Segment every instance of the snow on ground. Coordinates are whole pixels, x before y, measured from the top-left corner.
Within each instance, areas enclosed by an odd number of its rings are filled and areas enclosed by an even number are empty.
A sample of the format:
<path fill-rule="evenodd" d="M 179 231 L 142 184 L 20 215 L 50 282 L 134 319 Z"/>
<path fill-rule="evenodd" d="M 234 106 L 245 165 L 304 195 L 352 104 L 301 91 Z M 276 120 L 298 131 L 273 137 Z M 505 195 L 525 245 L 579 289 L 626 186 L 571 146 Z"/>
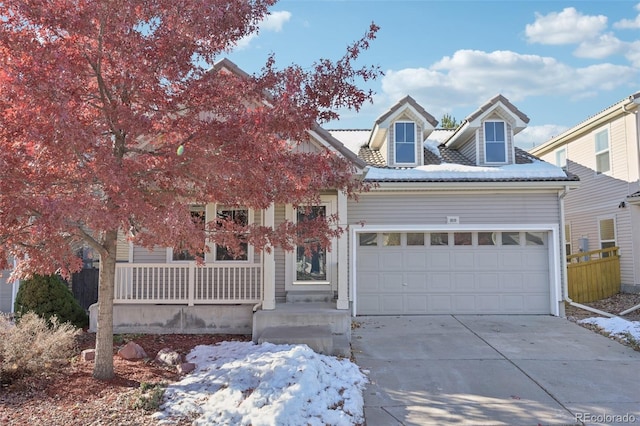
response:
<path fill-rule="evenodd" d="M 187 357 L 187 361 L 196 364 L 196 370 L 179 381 L 170 385 L 165 392 L 165 402 L 155 417 L 163 424 L 172 424 L 172 418 L 183 417 L 195 419 L 194 424 L 207 425 L 276 425 L 280 426 L 319 425 L 352 425 L 364 422 L 362 391 L 368 380 L 357 366 L 348 360 L 318 354 L 305 345 L 276 345 L 268 343 L 257 345 L 251 342 L 230 342 L 209 346 L 196 346 Z"/>
<path fill-rule="evenodd" d="M 595 317 L 579 320 L 578 323 L 589 324 L 595 325 L 611 335 L 624 339 L 628 341 L 632 338 L 637 342 L 640 342 L 640 321 L 629 321 L 619 317 L 607 318 Z"/>

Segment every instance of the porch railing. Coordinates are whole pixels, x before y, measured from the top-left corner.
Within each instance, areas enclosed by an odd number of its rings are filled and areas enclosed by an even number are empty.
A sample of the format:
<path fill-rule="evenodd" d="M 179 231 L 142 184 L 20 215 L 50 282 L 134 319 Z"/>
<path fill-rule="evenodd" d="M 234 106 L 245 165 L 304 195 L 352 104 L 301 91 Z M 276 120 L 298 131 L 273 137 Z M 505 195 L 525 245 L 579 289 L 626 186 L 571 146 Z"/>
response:
<path fill-rule="evenodd" d="M 199 266 L 194 262 L 187 263 L 162 264 L 154 263 L 143 264 L 127 263 L 120 263 L 116 265 L 116 269 L 114 303 L 125 304 L 186 304 L 190 306 L 197 304 L 224 304 L 257 303 L 262 300 L 262 277 L 260 264 L 238 265 L 221 264 L 214 265 L 208 264 Z"/>

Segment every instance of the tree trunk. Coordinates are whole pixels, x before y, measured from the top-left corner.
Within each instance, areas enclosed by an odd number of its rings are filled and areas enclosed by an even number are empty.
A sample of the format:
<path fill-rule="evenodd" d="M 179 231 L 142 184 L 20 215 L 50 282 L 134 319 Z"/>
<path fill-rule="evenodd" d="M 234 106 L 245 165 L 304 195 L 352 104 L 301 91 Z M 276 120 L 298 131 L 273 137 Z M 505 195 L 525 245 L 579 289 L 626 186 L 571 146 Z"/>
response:
<path fill-rule="evenodd" d="M 95 363 L 93 373 L 94 378 L 102 380 L 108 380 L 114 378 L 113 355 L 113 305 L 115 278 L 117 235 L 117 231 L 107 231 L 104 241 L 104 247 L 106 251 L 106 255 L 101 255 L 100 264 L 98 299 L 98 315 L 96 341 L 96 350 Z"/>

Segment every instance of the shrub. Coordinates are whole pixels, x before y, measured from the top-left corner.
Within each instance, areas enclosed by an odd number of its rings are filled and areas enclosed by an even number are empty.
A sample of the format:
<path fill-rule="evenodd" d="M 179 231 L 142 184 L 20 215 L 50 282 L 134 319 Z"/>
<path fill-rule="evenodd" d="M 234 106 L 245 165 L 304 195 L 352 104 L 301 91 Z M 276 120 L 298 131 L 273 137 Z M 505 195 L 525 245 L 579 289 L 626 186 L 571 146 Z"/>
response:
<path fill-rule="evenodd" d="M 54 316 L 49 323 L 32 312 L 22 315 L 20 321 L 15 324 L 3 316 L 0 316 L 0 383 L 7 383 L 19 377 L 41 373 L 55 367 L 68 362 L 74 353 L 75 345 L 75 336 L 80 331 L 68 323 L 60 324 Z"/>
<path fill-rule="evenodd" d="M 52 317 L 56 316 L 60 323 L 68 322 L 79 328 L 87 327 L 88 323 L 88 317 L 86 313 L 73 296 L 71 292 L 61 279 L 55 275 L 44 276 L 38 275 L 34 275 L 33 277 L 23 282 L 20 287 L 16 296 L 15 307 L 15 312 L 18 319 L 28 312 L 32 312 L 45 319 L 50 323 Z"/>

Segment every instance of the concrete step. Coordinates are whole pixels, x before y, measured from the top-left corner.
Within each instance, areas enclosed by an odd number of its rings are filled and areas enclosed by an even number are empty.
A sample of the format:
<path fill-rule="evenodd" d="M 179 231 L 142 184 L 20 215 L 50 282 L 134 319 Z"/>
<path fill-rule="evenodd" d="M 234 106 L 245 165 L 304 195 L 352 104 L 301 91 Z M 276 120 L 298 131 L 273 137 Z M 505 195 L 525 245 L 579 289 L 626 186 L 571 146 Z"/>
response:
<path fill-rule="evenodd" d="M 333 301 L 334 295 L 332 291 L 288 291 L 286 295 L 286 303 L 324 303 Z"/>
<path fill-rule="evenodd" d="M 281 326 L 279 327 L 268 327 L 264 329 L 257 342 L 259 344 L 266 342 L 277 344 L 305 344 L 315 351 L 327 355 L 333 355 L 334 349 L 333 340 L 333 335 L 329 326 Z"/>

